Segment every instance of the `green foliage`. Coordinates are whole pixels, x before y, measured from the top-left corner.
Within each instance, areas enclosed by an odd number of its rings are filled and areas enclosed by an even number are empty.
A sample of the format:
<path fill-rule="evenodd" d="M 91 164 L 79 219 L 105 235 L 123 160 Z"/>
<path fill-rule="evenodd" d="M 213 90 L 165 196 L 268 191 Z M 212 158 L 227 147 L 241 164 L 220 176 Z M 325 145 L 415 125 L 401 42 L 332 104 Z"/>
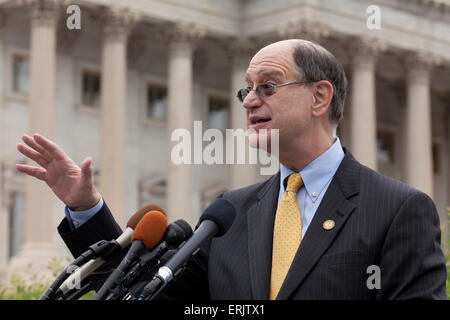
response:
<path fill-rule="evenodd" d="M 43 279 L 36 273 L 34 271 L 30 276 L 26 278 L 20 275 L 16 274 L 11 275 L 8 286 L 0 284 L 0 300 L 38 300 L 40 297 L 51 284 L 52 281 Z M 51 273 L 54 279 L 63 271 L 64 267 L 68 262 L 69 258 L 53 258 L 48 264 L 47 268 Z M 92 291 L 83 296 L 80 300 L 90 300 L 95 296 L 95 292 Z M 32 268 L 32 264 L 28 265 L 30 271 Z"/>

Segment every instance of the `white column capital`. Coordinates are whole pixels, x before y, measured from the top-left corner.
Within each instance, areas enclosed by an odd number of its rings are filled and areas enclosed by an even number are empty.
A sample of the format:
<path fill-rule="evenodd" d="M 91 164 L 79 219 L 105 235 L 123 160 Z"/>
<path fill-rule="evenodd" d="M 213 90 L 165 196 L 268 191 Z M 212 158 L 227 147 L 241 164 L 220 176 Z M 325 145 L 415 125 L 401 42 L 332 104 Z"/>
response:
<path fill-rule="evenodd" d="M 180 41 L 171 41 L 169 44 L 169 55 L 171 56 L 184 57 L 191 59 L 194 51 L 194 45 L 192 42 Z"/>
<path fill-rule="evenodd" d="M 222 45 L 226 53 L 230 59 L 232 67 L 243 68 L 247 68 L 248 65 L 251 58 L 257 51 L 260 46 L 258 42 L 255 38 L 241 37 L 223 40 Z"/>
<path fill-rule="evenodd" d="M 408 82 L 421 82 L 428 83 L 429 79 L 430 73 L 433 67 L 441 63 L 441 59 L 435 55 L 427 52 L 421 51 L 415 52 L 409 52 L 405 54 L 404 63 L 404 67 L 406 71 L 407 77 Z"/>
<path fill-rule="evenodd" d="M 300 19 L 283 23 L 278 29 L 278 35 L 283 38 L 288 39 L 298 38 L 308 40 L 319 43 L 325 38 L 329 36 L 329 28 L 325 25 L 321 23 L 304 19 Z"/>
<path fill-rule="evenodd" d="M 387 44 L 377 38 L 371 37 L 357 37 L 352 39 L 351 40 L 351 52 L 354 52 L 353 59 L 353 67 L 357 68 L 361 68 L 373 70 L 375 66 L 376 59 L 379 53 L 384 52 L 387 48 Z"/>
<path fill-rule="evenodd" d="M 22 4 L 27 8 L 28 8 L 30 13 L 32 26 L 46 26 L 55 27 L 58 19 L 61 6 L 61 2 L 57 0 L 22 0 Z"/>
<path fill-rule="evenodd" d="M 169 44 L 170 53 L 185 56 L 191 56 L 194 49 L 197 44 L 206 34 L 206 29 L 203 27 L 195 23 L 180 22 L 178 23 L 174 23 L 162 25 L 159 29 L 158 35 L 161 40 Z"/>
<path fill-rule="evenodd" d="M 121 6 L 112 6 L 110 7 L 102 8 L 99 15 L 99 18 L 101 22 L 103 38 L 104 40 L 126 42 L 129 34 L 131 30 L 139 20 L 141 16 L 137 13 L 132 11 L 127 7 Z"/>

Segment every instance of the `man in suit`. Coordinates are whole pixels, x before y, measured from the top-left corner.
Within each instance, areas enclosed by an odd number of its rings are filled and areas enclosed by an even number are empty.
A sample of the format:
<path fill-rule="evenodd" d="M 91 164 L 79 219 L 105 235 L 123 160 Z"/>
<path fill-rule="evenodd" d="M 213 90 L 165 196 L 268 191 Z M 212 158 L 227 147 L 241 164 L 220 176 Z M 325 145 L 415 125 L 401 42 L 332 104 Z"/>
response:
<path fill-rule="evenodd" d="M 342 116 L 347 87 L 347 82 L 343 68 L 331 53 L 322 47 L 309 41 L 295 39 L 277 42 L 261 49 L 251 60 L 246 75 L 247 87 L 237 93 L 246 111 L 248 129 L 255 129 L 257 145 L 261 138 L 258 134 L 260 129 L 279 129 L 280 171 L 266 181 L 237 190 L 227 192 L 220 196 L 233 203 L 237 211 L 236 219 L 226 234 L 205 244 L 202 249 L 188 264 L 182 278 L 166 290 L 165 298 L 245 299 L 445 299 L 446 267 L 440 244 L 439 218 L 433 201 L 425 194 L 405 184 L 382 175 L 360 164 L 340 142 L 336 134 L 336 128 Z M 19 145 L 18 150 L 37 162 L 42 168 L 17 165 L 18 170 L 45 181 L 66 205 L 66 217 L 57 229 L 74 256 L 78 255 L 97 240 L 117 238 L 121 231 L 103 200 L 93 186 L 90 158 L 86 158 L 80 168 L 55 144 L 40 135 L 22 137 L 27 146 Z"/>

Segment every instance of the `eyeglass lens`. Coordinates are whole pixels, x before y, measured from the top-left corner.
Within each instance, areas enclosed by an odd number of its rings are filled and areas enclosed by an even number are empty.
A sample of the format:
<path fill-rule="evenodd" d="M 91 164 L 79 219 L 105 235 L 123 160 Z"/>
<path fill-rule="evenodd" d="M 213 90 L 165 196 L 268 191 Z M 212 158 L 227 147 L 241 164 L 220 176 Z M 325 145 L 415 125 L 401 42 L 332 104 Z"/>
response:
<path fill-rule="evenodd" d="M 274 86 L 271 84 L 261 84 L 257 86 L 255 90 L 257 95 L 261 98 L 264 98 L 270 96 L 274 93 Z M 252 89 L 248 88 L 243 89 L 239 90 L 237 96 L 240 101 L 243 102 L 246 97 Z"/>

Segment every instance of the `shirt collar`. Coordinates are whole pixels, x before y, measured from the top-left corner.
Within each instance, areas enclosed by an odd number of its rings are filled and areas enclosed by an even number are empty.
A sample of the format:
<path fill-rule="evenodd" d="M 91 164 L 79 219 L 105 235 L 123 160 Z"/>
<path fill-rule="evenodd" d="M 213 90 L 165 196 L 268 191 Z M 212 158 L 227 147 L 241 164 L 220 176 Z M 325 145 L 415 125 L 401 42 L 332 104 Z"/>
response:
<path fill-rule="evenodd" d="M 318 157 L 312 161 L 302 170 L 300 172 L 307 193 L 313 202 L 317 200 L 330 180 L 332 179 L 340 164 L 345 155 L 342 148 L 339 137 L 338 136 L 332 146 Z M 280 189 L 284 194 L 285 190 L 285 181 L 288 176 L 295 172 L 280 163 Z"/>

